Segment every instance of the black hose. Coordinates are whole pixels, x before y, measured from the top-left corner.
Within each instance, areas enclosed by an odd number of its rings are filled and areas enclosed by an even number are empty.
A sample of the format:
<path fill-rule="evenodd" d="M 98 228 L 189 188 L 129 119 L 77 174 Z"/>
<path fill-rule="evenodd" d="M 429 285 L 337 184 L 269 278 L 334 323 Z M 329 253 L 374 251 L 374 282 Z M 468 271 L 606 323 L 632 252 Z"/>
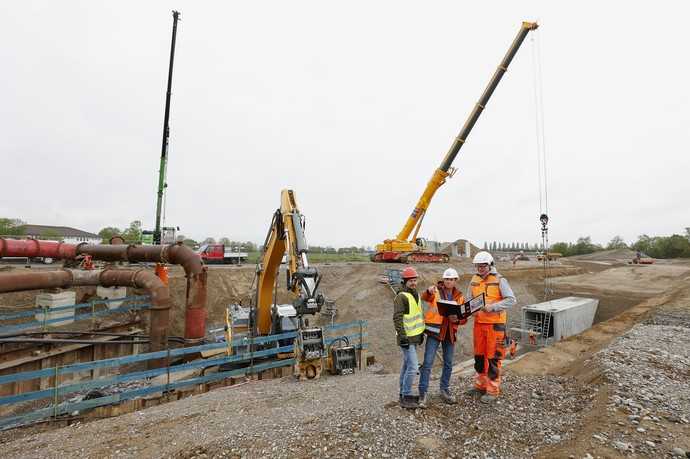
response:
<path fill-rule="evenodd" d="M 38 332 L 26 332 L 14 334 L 0 335 L 0 339 L 28 336 L 43 335 L 87 335 L 110 336 L 124 337 L 143 338 L 149 338 L 149 335 L 143 334 L 112 333 L 110 332 L 84 331 L 40 331 Z M 170 336 L 167 338 L 171 341 L 177 341 L 184 342 L 185 338 L 180 336 Z"/>
<path fill-rule="evenodd" d="M 329 345 L 327 350 L 327 354 L 330 355 L 331 349 L 333 345 L 334 344 L 339 341 L 341 341 L 345 343 L 345 346 L 349 346 L 350 345 L 349 340 L 346 336 L 340 336 L 342 337 L 335 338 Z"/>
<path fill-rule="evenodd" d="M 150 343 L 150 339 L 142 340 L 131 340 L 109 341 L 87 340 L 79 340 L 40 338 L 10 338 L 6 339 L 0 339 L 0 344 L 9 343 L 23 343 L 46 344 L 50 343 L 59 344 L 143 344 Z"/>
<path fill-rule="evenodd" d="M 45 344 L 125 344 L 143 344 L 150 343 L 150 339 L 145 335 L 138 335 L 145 339 L 126 340 L 108 341 L 91 340 L 81 339 L 64 339 L 42 338 L 0 338 L 0 344 L 10 343 Z M 168 342 L 175 342 L 185 344 L 186 340 L 184 338 L 174 337 L 169 337 Z M 131 336 L 129 335 L 121 335 L 124 336 Z"/>

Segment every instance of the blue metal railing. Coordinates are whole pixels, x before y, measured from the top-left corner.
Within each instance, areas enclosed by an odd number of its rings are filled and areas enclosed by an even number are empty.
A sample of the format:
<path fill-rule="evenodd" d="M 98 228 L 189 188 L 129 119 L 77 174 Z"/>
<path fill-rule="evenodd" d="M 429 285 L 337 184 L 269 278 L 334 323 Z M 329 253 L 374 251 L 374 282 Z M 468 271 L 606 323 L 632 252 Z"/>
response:
<path fill-rule="evenodd" d="M 269 357 L 292 351 L 293 345 L 277 347 L 277 341 L 297 337 L 297 332 L 289 332 L 276 335 L 253 338 L 237 338 L 232 341 L 233 346 L 245 346 L 276 343 L 276 347 L 234 355 L 205 359 L 177 365 L 110 376 L 78 383 L 59 384 L 59 378 L 64 375 L 99 369 L 115 367 L 158 359 L 165 359 L 169 362 L 171 358 L 217 349 L 225 349 L 227 345 L 222 342 L 113 358 L 0 376 L 0 384 L 8 384 L 40 378 L 54 378 L 54 383 L 52 388 L 8 396 L 0 397 L 0 406 L 51 398 L 50 406 L 27 413 L 0 418 L 0 428 L 9 428 L 48 418 L 96 407 L 108 405 L 143 396 L 172 390 L 183 387 L 220 380 L 230 377 L 256 373 L 268 369 L 295 365 L 295 359 L 272 360 L 265 362 L 254 363 L 254 359 Z M 120 393 L 77 402 L 57 402 L 61 397 L 78 392 L 109 386 L 123 382 L 147 380 L 154 377 L 193 369 L 213 367 L 231 363 L 249 362 L 253 365 L 228 371 L 223 371 L 180 381 L 129 390 Z M 324 327 L 324 341 L 327 346 L 336 339 L 345 335 L 357 349 L 366 349 L 366 321 L 355 321 L 348 323 Z M 343 334 L 342 330 L 355 329 L 355 333 Z"/>
<path fill-rule="evenodd" d="M 47 308 L 34 308 L 26 311 L 4 314 L 0 314 L 0 336 L 23 330 L 35 328 L 40 328 L 44 329 L 51 325 L 61 323 L 67 320 L 82 321 L 117 313 L 125 313 L 131 310 L 146 309 L 150 308 L 150 296 L 131 296 L 127 297 L 114 299 L 96 299 L 86 303 Z M 38 314 L 43 314 L 43 320 L 31 320 L 17 324 L 5 325 L 2 323 L 8 321 L 33 317 Z M 67 311 L 68 310 L 75 310 L 75 317 L 61 317 L 48 319 L 49 314 L 57 312 Z M 104 308 L 96 309 L 100 305 L 104 305 L 115 302 L 122 302 L 129 303 L 113 309 Z M 84 309 L 91 309 L 88 313 L 77 314 L 77 310 L 82 310 Z"/>

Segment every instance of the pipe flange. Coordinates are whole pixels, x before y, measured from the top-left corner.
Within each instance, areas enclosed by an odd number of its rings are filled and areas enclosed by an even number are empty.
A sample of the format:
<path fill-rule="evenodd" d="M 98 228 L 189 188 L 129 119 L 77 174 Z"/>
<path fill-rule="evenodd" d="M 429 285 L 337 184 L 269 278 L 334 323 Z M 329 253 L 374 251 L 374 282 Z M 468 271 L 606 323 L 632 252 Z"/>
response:
<path fill-rule="evenodd" d="M 86 242 L 82 242 L 78 244 L 77 243 L 75 250 L 75 254 L 77 255 L 81 255 L 81 247 L 87 245 L 89 245 L 90 244 Z"/>
<path fill-rule="evenodd" d="M 168 253 L 168 251 L 170 247 L 169 245 L 164 245 L 161 250 L 160 255 L 160 263 L 165 264 L 169 264 Z"/>

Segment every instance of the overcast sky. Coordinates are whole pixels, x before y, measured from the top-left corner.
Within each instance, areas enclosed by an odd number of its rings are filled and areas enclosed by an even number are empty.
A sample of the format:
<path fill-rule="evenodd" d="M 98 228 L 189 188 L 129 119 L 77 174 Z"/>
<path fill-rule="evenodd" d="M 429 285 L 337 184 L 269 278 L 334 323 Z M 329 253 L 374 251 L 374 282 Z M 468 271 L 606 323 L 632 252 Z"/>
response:
<path fill-rule="evenodd" d="M 173 7 L 182 11 L 173 84 L 166 223 L 195 238 L 228 236 L 232 239 L 262 241 L 283 187 L 293 188 L 306 219 L 310 244 L 371 245 L 397 234 L 524 20 L 538 20 L 541 26 L 535 37 L 541 48 L 551 242 L 586 236 L 605 244 L 617 233 L 630 242 L 643 233 L 658 235 L 680 232 L 690 224 L 688 208 L 690 159 L 690 65 L 687 60 L 690 37 L 688 2 L 480 2 L 322 1 L 190 2 L 4 1 L 0 3 L 0 193 L 0 215 L 39 224 L 72 226 L 95 232 L 105 226 L 123 227 L 137 218 L 153 229 Z M 438 191 L 422 227 L 423 236 L 440 240 L 468 238 L 479 245 L 491 240 L 536 242 L 540 238 L 532 40 L 528 37 L 456 160 L 459 173 Z"/>

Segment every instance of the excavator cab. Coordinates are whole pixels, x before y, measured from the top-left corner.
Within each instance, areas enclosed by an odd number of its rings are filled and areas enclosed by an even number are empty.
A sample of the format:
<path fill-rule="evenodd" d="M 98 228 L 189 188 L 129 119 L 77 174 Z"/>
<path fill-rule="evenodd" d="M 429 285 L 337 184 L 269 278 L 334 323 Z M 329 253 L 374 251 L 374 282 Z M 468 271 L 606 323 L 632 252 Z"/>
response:
<path fill-rule="evenodd" d="M 280 334 L 298 330 L 299 326 L 299 320 L 294 305 L 284 304 L 282 305 L 273 305 L 272 334 Z M 290 345 L 294 342 L 294 338 L 288 338 L 290 339 L 279 340 L 279 347 Z"/>

